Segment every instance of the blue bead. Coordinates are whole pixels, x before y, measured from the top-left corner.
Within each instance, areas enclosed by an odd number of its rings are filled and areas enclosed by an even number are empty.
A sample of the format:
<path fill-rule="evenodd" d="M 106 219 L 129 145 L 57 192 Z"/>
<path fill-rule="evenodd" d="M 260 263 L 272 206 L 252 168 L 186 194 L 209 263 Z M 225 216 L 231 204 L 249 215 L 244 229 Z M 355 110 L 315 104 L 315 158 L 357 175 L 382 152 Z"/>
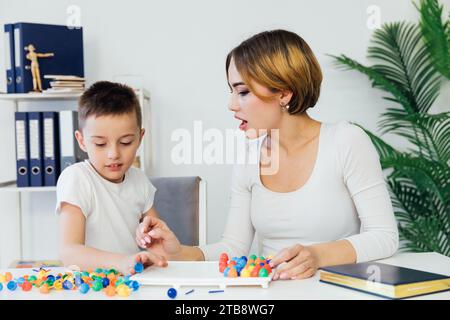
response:
<path fill-rule="evenodd" d="M 142 263 L 136 263 L 134 267 L 135 272 L 137 273 L 141 273 L 143 271 L 144 267 Z"/>
<path fill-rule="evenodd" d="M 55 277 L 52 275 L 48 275 L 47 278 L 47 280 L 50 280 L 54 282 L 55 281 Z"/>
<path fill-rule="evenodd" d="M 227 277 L 228 273 L 230 269 L 230 267 L 226 267 L 224 270 L 224 277 Z"/>
<path fill-rule="evenodd" d="M 102 283 L 104 288 L 106 288 L 109 284 L 110 282 L 108 278 L 103 278 Z"/>
<path fill-rule="evenodd" d="M 71 282 L 67 280 L 66 279 L 63 283 L 63 288 L 67 290 L 71 290 L 73 286 Z"/>
<path fill-rule="evenodd" d="M 0 291 L 4 290 L 3 289 L 3 285 L 4 284 L 0 283 Z"/>
<path fill-rule="evenodd" d="M 7 287 L 10 291 L 12 291 L 16 290 L 17 286 L 17 282 L 13 280 L 12 280 L 8 282 Z"/>
<path fill-rule="evenodd" d="M 79 287 L 79 289 L 80 293 L 84 294 L 88 292 L 90 288 L 88 284 L 84 283 Z"/>
<path fill-rule="evenodd" d="M 75 280 L 75 286 L 77 287 L 82 286 L 80 285 L 84 283 L 84 282 L 81 277 L 76 277 Z"/>
<path fill-rule="evenodd" d="M 262 267 L 265 265 L 262 261 L 259 265 Z"/>
<path fill-rule="evenodd" d="M 241 256 L 241 260 L 242 259 L 246 261 L 248 261 L 247 257 L 245 256 Z"/>
<path fill-rule="evenodd" d="M 131 281 L 129 285 L 130 288 L 134 290 L 132 291 L 137 291 L 139 289 L 140 285 L 137 281 Z"/>
<path fill-rule="evenodd" d="M 176 289 L 172 288 L 171 288 L 167 291 L 167 295 L 171 298 L 173 299 L 177 296 L 177 292 Z"/>
<path fill-rule="evenodd" d="M 22 277 L 21 277 L 17 279 L 17 283 L 19 284 L 23 284 L 25 281 L 26 280 Z"/>

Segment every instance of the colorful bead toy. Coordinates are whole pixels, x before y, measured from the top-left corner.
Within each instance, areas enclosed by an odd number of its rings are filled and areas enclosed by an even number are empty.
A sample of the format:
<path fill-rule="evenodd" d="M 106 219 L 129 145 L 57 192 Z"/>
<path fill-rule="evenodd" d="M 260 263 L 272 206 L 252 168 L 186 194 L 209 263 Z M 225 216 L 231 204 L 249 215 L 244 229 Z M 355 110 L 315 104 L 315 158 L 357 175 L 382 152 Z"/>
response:
<path fill-rule="evenodd" d="M 19 287 L 25 292 L 31 291 L 34 287 L 38 289 L 41 294 L 49 294 L 53 290 L 57 291 L 64 290 L 72 291 L 76 290 L 83 294 L 88 293 L 91 289 L 95 292 L 103 291 L 106 295 L 111 297 L 117 295 L 124 297 L 128 297 L 133 292 L 139 290 L 140 284 L 136 281 L 128 279 L 131 276 L 123 276 L 113 269 L 109 270 L 98 268 L 93 271 L 78 271 L 55 274 L 50 274 L 50 270 L 41 268 L 33 271 L 37 273 L 33 275 L 24 275 L 16 278 L 9 272 L 0 275 L 0 291 L 2 291 L 4 286 L 11 292 L 15 291 Z M 139 266 L 136 268 L 139 270 Z"/>
<path fill-rule="evenodd" d="M 221 253 L 219 260 L 219 272 L 223 273 L 225 277 L 233 278 L 240 277 L 267 277 L 272 273 L 272 268 L 268 265 L 271 259 L 271 255 L 266 258 L 263 256 L 257 257 L 256 255 L 252 255 L 247 258 L 246 256 L 238 257 L 234 257 L 230 259 L 226 253 Z"/>

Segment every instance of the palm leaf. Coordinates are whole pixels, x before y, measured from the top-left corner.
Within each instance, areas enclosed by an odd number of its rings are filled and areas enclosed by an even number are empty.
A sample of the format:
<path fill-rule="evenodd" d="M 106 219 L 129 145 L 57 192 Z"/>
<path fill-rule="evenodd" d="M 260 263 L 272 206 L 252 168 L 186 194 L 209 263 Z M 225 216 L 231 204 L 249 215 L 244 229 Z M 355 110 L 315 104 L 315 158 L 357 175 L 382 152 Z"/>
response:
<path fill-rule="evenodd" d="M 405 115 L 397 110 L 388 109 L 387 113 L 391 119 L 398 119 L 394 122 L 383 119 L 378 123 L 383 127 L 382 133 L 388 132 L 398 134 L 406 138 L 423 152 L 420 153 L 415 150 L 410 150 L 417 155 L 423 156 L 432 161 L 438 161 L 446 165 L 450 159 L 450 112 L 445 112 L 437 114 L 427 114 L 417 113 L 409 115 Z"/>
<path fill-rule="evenodd" d="M 416 6 L 420 12 L 420 25 L 421 31 L 425 40 L 425 43 L 430 54 L 431 60 L 434 64 L 437 70 L 448 79 L 450 79 L 450 25 L 448 19 L 446 22 L 442 21 L 443 10 L 443 6 L 439 6 L 438 0 L 420 0 L 420 7 Z"/>

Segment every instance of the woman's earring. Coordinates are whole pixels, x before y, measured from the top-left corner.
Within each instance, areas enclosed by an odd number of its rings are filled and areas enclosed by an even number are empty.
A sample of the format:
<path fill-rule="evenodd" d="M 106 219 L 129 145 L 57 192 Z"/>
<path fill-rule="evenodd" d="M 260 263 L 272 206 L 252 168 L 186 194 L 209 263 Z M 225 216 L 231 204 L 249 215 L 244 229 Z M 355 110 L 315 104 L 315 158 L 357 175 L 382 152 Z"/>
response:
<path fill-rule="evenodd" d="M 284 105 L 284 103 L 281 103 L 280 105 L 284 111 L 288 111 L 289 107 L 289 105 Z"/>

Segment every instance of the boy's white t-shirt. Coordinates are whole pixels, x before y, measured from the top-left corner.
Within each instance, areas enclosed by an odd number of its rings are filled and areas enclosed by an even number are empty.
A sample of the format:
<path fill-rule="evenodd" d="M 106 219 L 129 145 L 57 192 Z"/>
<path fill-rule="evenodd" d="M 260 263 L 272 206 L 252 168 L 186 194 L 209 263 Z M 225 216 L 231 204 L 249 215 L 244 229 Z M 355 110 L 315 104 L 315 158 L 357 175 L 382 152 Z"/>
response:
<path fill-rule="evenodd" d="M 138 168 L 130 167 L 125 174 L 124 180 L 120 183 L 113 183 L 101 177 L 87 159 L 83 162 L 77 163 L 65 169 L 61 174 L 57 183 L 57 198 L 56 213 L 60 213 L 61 202 L 65 202 L 79 207 L 86 219 L 85 232 L 85 245 L 94 248 L 110 252 L 128 254 L 136 253 L 140 250 L 135 240 L 135 233 L 142 215 L 152 207 L 156 190 L 144 173 Z"/>

